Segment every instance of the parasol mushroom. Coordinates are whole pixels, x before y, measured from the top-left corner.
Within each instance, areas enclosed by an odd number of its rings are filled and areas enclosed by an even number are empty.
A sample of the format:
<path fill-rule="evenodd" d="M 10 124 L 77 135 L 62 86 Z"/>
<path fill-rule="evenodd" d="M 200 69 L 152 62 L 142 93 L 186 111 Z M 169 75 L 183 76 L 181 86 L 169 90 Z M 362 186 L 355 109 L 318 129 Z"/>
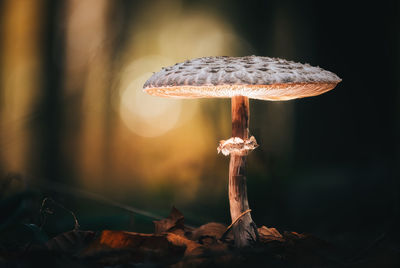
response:
<path fill-rule="evenodd" d="M 166 97 L 185 98 L 231 98 L 232 124 L 232 138 L 225 141 L 221 141 L 217 150 L 225 155 L 230 154 L 229 179 L 229 197 L 233 236 L 236 247 L 246 247 L 258 240 L 258 232 L 256 226 L 251 217 L 247 196 L 246 181 L 246 162 L 247 154 L 258 146 L 254 137 L 249 137 L 249 98 L 262 100 L 281 101 L 319 95 L 333 89 L 341 80 L 337 75 L 321 68 L 276 58 L 252 56 L 244 57 L 206 57 L 190 60 L 167 67 L 152 75 L 144 85 L 144 91 L 151 95 Z"/>

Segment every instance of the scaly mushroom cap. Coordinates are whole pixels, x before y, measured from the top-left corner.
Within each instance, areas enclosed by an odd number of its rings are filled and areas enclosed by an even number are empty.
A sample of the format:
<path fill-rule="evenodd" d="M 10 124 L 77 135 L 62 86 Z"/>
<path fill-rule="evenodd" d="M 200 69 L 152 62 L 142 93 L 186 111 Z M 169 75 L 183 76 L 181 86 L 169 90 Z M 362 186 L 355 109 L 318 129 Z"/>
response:
<path fill-rule="evenodd" d="M 144 91 L 152 95 L 167 97 L 190 98 L 210 98 L 214 97 L 225 98 L 230 98 L 234 96 L 244 96 L 255 99 L 270 100 L 286 100 L 319 95 L 334 88 L 341 80 L 337 75 L 321 68 L 276 58 L 252 56 L 244 57 L 206 57 L 190 60 L 164 68 L 150 77 L 144 85 Z"/>

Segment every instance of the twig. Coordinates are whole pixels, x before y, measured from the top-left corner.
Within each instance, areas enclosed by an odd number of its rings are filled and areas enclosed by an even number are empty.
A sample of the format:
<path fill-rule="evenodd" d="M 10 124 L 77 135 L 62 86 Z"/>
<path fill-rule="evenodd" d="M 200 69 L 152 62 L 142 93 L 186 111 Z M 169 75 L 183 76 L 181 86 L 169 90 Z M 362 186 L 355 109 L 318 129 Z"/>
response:
<path fill-rule="evenodd" d="M 42 223 L 41 224 L 40 229 L 42 229 L 45 223 L 47 216 L 47 214 L 51 214 L 54 212 L 50 210 L 49 211 L 47 207 L 46 209 L 45 206 L 46 202 L 50 201 L 54 203 L 54 204 L 68 212 L 73 216 L 75 224 L 74 225 L 74 231 L 79 230 L 80 226 L 76 216 L 74 212 L 68 209 L 64 206 L 58 202 L 57 202 L 53 199 L 49 197 L 47 197 L 43 199 L 42 204 L 40 210 L 40 212 L 43 217 Z M 44 215 L 46 216 L 43 216 Z"/>

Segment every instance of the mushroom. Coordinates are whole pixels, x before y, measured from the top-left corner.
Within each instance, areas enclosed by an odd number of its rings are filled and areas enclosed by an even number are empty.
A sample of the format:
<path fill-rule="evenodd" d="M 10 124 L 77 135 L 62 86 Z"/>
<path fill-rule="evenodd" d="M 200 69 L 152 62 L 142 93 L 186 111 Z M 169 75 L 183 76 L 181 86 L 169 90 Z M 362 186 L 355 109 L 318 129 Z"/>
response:
<path fill-rule="evenodd" d="M 251 217 L 247 196 L 246 181 L 246 162 L 247 154 L 258 146 L 254 137 L 249 137 L 249 98 L 262 100 L 281 101 L 319 95 L 333 89 L 341 80 L 337 75 L 321 68 L 276 58 L 252 56 L 244 57 L 206 57 L 189 60 L 164 68 L 150 77 L 144 85 L 144 91 L 151 95 L 166 97 L 183 98 L 231 98 L 232 124 L 232 138 L 225 141 L 221 141 L 217 150 L 225 155 L 230 154 L 229 175 L 229 197 L 234 243 L 236 247 L 248 247 L 258 240 L 258 233 L 257 228 Z"/>

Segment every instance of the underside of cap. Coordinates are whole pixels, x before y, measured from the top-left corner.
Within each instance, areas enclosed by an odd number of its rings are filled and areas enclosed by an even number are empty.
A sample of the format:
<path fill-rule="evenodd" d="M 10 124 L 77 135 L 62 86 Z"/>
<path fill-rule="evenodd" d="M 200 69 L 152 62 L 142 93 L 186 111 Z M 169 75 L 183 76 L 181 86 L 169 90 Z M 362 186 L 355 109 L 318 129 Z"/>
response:
<path fill-rule="evenodd" d="M 155 74 L 144 84 L 144 91 L 152 95 L 165 97 L 188 98 L 229 98 L 235 96 L 244 96 L 255 99 L 270 100 L 286 100 L 319 95 L 334 88 L 342 80 L 333 73 L 317 67 L 276 58 L 249 56 L 245 57 L 207 57 L 190 60 L 165 68 Z"/>
<path fill-rule="evenodd" d="M 144 91 L 151 95 L 163 97 L 182 98 L 231 98 L 235 96 L 243 96 L 254 99 L 276 101 L 289 100 L 299 98 L 315 96 L 322 94 L 334 88 L 338 83 L 291 83 L 289 84 L 255 85 L 233 85 L 201 86 L 177 86 L 153 88 L 144 89 Z"/>

